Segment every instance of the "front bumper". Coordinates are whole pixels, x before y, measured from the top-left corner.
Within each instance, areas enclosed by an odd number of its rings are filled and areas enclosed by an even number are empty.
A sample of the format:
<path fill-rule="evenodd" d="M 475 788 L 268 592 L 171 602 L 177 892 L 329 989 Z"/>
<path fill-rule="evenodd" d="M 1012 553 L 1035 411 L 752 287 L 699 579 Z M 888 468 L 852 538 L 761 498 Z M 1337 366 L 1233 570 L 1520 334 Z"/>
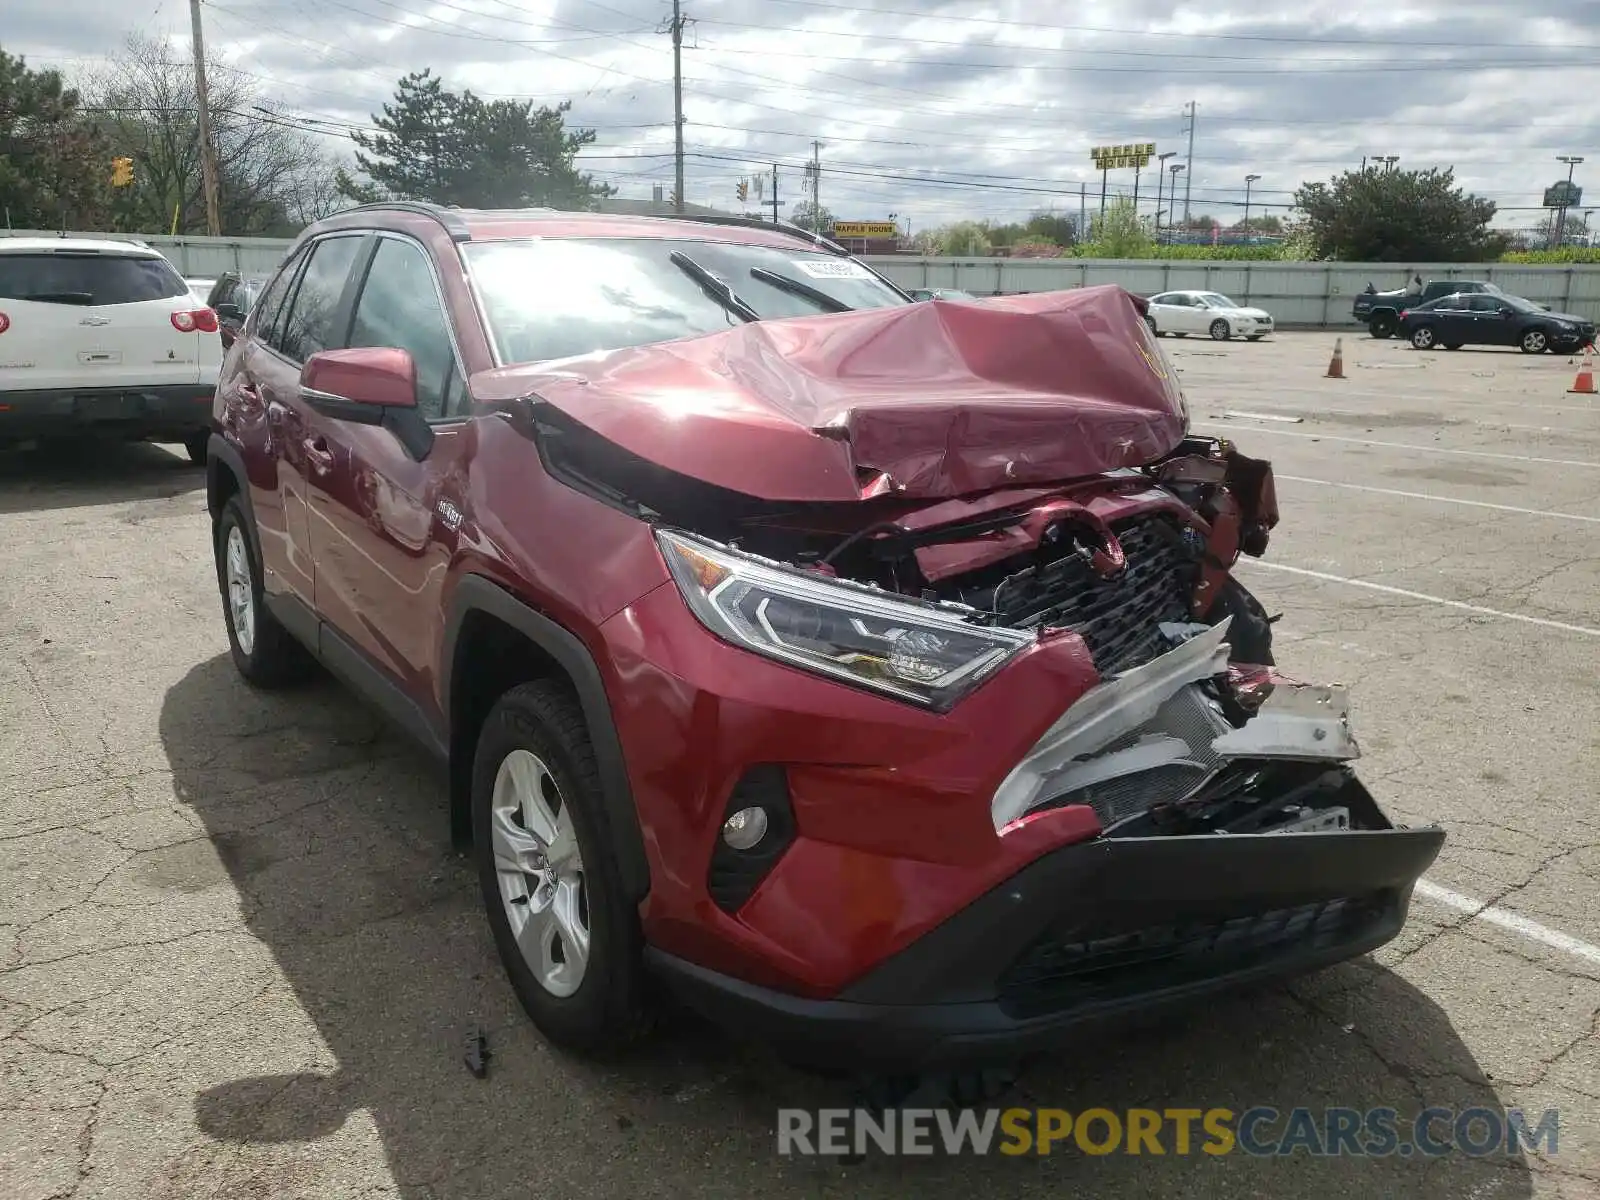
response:
<path fill-rule="evenodd" d="M 215 383 L 206 383 L 100 388 L 0 391 L 0 440 L 10 441 L 52 436 L 84 436 L 182 439 L 209 426 Z"/>
<path fill-rule="evenodd" d="M 1414 883 L 1440 852 L 1442 829 L 1393 829 L 1354 775 L 1340 767 L 1339 799 L 1366 828 L 1341 832 L 1105 838 L 1059 848 L 1026 866 L 829 999 L 803 998 L 745 982 L 654 950 L 651 963 L 685 1002 L 719 1023 L 770 1041 L 795 1060 L 823 1066 L 902 1071 L 990 1062 L 1058 1048 L 1090 1028 L 1197 1002 L 1205 997 L 1330 965 L 1373 950 L 1393 938 L 1404 924 Z"/>

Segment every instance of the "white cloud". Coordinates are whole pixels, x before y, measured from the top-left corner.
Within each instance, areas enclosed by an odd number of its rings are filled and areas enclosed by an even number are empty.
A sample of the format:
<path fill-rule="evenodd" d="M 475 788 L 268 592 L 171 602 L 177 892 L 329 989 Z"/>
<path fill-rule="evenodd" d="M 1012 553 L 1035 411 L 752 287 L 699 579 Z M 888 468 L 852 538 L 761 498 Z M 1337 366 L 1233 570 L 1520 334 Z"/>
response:
<path fill-rule="evenodd" d="M 1600 7 L 1561 0 L 1425 3 L 1414 0 L 1303 0 L 1290 14 L 1214 1 L 1090 0 L 1071 6 L 1044 6 L 1016 0 L 684 0 L 690 25 L 684 55 L 688 198 L 731 208 L 736 179 L 779 163 L 781 195 L 795 199 L 813 138 L 823 141 L 822 201 L 840 217 L 878 218 L 895 211 L 919 228 L 964 216 L 1015 217 L 1042 207 L 1076 209 L 1080 183 L 1097 204 L 1099 181 L 1087 157 L 1091 145 L 1150 140 L 1182 157 L 1181 106 L 1194 99 L 1199 111 L 1192 184 L 1195 209 L 1225 214 L 1243 199 L 1243 175 L 1257 172 L 1256 204 L 1283 204 L 1301 181 L 1326 177 L 1370 154 L 1399 154 L 1403 166 L 1455 166 L 1461 183 L 1501 204 L 1505 225 L 1532 225 L 1543 186 L 1563 174 L 1555 154 L 1587 154 L 1600 170 L 1600 121 L 1587 97 L 1600 37 Z M 271 101 L 320 120 L 364 124 L 404 73 L 430 66 L 451 86 L 551 103 L 571 98 L 574 123 L 598 129 L 588 168 L 633 196 L 672 181 L 672 71 L 666 0 L 216 0 L 204 9 L 212 52 L 254 75 Z M 4 48 L 73 72 L 115 53 L 129 17 L 119 0 L 59 0 L 8 19 Z M 178 54 L 187 48 L 187 6 L 167 0 L 142 30 L 171 36 Z M 1112 191 L 1132 188 L 1132 172 L 1113 174 Z M 1153 172 L 1144 173 L 1141 198 L 1154 191 Z"/>

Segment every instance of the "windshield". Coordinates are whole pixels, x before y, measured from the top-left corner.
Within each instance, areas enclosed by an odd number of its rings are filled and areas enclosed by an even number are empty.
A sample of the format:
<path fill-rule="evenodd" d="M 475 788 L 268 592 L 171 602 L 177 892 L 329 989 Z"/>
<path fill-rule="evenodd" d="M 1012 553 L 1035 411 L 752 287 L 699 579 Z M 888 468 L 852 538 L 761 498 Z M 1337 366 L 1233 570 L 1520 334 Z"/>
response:
<path fill-rule="evenodd" d="M 1212 308 L 1234 308 L 1239 307 L 1230 298 L 1218 293 L 1199 293 L 1198 298 L 1204 306 Z"/>
<path fill-rule="evenodd" d="M 1520 297 L 1500 294 L 1495 297 L 1497 303 L 1508 306 L 1519 313 L 1540 313 L 1546 311 L 1543 307 Z"/>
<path fill-rule="evenodd" d="M 0 253 L 0 297 L 28 301 L 100 306 L 133 303 L 184 296 L 190 292 L 187 283 L 164 258 L 83 252 L 54 251 L 35 253 Z"/>
<path fill-rule="evenodd" d="M 717 332 L 742 323 L 742 318 L 696 278 L 698 267 L 716 277 L 759 318 L 814 316 L 825 312 L 906 304 L 906 300 L 855 260 L 807 249 L 651 238 L 647 239 L 530 239 L 472 243 L 462 248 L 467 268 L 478 291 L 500 360 L 505 363 L 539 362 Z"/>

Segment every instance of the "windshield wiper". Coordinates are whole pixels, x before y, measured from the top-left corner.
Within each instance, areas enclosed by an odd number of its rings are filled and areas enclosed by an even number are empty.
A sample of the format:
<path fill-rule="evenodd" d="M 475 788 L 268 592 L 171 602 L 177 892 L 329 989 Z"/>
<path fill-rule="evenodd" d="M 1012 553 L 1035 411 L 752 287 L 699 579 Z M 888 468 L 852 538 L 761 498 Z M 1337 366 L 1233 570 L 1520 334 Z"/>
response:
<path fill-rule="evenodd" d="M 810 301 L 829 313 L 838 313 L 854 311 L 852 307 L 821 290 L 800 280 L 756 266 L 750 273 L 755 279 Z"/>
<path fill-rule="evenodd" d="M 697 261 L 680 251 L 673 251 L 670 256 L 670 261 L 697 283 L 709 295 L 716 300 L 729 312 L 748 322 L 760 321 L 760 314 L 734 292 L 729 285 Z"/>

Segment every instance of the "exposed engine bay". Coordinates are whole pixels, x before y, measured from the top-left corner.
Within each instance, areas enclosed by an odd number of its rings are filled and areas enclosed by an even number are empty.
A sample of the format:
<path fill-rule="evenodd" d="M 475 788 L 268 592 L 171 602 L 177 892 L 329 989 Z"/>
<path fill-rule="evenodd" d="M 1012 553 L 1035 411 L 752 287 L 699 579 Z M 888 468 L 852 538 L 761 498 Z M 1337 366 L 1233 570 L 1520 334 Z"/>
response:
<path fill-rule="evenodd" d="M 1161 460 L 1054 487 L 1006 489 L 951 499 L 908 501 L 882 494 L 852 504 L 767 502 L 685 477 L 621 450 L 560 413 L 545 408 L 535 419 L 535 434 L 550 472 L 659 526 L 674 527 L 777 567 L 933 606 L 972 625 L 1081 637 L 1100 682 L 1071 702 L 994 795 L 995 830 L 1070 804 L 1090 807 L 1107 837 L 1283 833 L 1390 827 L 1344 763 L 1358 757 L 1342 690 L 1301 684 L 1277 673 L 1272 653 L 1272 617 L 1228 572 L 1241 554 L 1262 555 L 1278 517 L 1270 464 L 1241 455 L 1226 441 L 1191 437 Z M 817 638 L 828 631 L 796 626 L 792 636 Z"/>

